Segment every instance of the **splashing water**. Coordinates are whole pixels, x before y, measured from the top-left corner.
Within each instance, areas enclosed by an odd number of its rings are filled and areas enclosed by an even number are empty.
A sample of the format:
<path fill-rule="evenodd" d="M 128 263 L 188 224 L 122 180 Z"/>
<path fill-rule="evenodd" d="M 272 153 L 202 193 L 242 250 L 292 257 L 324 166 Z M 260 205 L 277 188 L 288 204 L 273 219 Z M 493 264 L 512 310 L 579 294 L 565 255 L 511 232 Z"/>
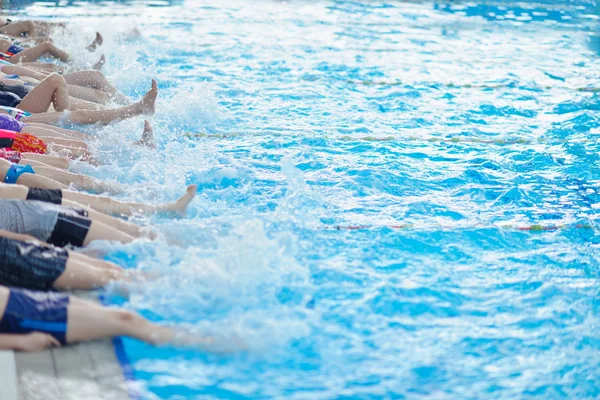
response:
<path fill-rule="evenodd" d="M 125 94 L 138 99 L 156 76 L 161 90 L 154 124 L 158 151 L 130 147 L 142 132 L 142 119 L 90 130 L 99 140 L 91 146 L 104 164 L 98 168 L 79 164 L 75 168 L 90 175 L 126 184 L 125 200 L 172 201 L 182 194 L 187 184 L 199 184 L 199 193 L 185 219 L 151 217 L 135 221 L 155 226 L 162 236 L 157 242 L 141 241 L 125 246 L 104 243 L 96 246 L 119 264 L 156 273 L 155 281 L 133 287 L 129 300 L 114 300 L 163 324 L 175 324 L 196 333 L 243 339 L 249 351 L 225 357 L 171 348 L 154 349 L 129 339 L 124 347 L 133 364 L 138 388 L 145 398 L 442 398 L 597 398 L 600 394 L 598 357 L 599 271 L 597 211 L 600 194 L 598 163 L 599 58 L 597 5 L 592 1 L 372 2 L 330 1 L 317 2 L 205 1 L 54 5 L 39 2 L 18 10 L 28 16 L 66 18 L 76 26 L 54 38 L 85 64 L 95 62 L 101 51 L 107 56 L 106 74 Z M 106 36 L 103 48 L 92 55 L 82 50 L 98 29 Z M 551 231 L 501 229 L 505 226 L 562 226 Z M 120 35 L 138 26 L 143 37 L 131 40 Z"/>

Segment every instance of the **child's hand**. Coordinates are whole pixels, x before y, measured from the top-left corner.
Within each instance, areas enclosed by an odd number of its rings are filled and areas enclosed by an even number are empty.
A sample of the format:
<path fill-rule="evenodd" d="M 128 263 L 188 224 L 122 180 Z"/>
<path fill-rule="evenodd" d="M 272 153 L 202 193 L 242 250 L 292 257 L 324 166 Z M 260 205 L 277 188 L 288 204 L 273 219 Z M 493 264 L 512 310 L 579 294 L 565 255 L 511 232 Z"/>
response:
<path fill-rule="evenodd" d="M 50 335 L 43 333 L 38 332 L 34 332 L 22 336 L 17 350 L 27 352 L 41 351 L 50 347 L 60 347 L 61 345 L 56 338 Z"/>

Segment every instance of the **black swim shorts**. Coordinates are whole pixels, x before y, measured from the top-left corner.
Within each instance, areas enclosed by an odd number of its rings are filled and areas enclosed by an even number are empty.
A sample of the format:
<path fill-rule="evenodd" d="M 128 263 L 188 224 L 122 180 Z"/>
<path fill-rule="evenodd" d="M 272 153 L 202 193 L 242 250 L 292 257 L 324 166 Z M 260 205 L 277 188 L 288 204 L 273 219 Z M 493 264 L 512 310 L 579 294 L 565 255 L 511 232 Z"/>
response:
<path fill-rule="evenodd" d="M 56 246 L 62 247 L 66 245 L 72 245 L 78 247 L 82 247 L 92 222 L 88 217 L 87 219 L 88 213 L 85 209 L 70 207 L 63 207 L 63 211 L 59 212 L 57 222 L 49 239 L 48 242 Z"/>
<path fill-rule="evenodd" d="M 27 195 L 26 200 L 34 200 L 61 205 L 62 203 L 62 189 L 46 189 L 34 188 L 30 188 Z"/>
<path fill-rule="evenodd" d="M 63 249 L 23 242 L 2 237 L 0 237 L 0 284 L 12 287 L 17 287 L 26 289 L 48 291 L 53 289 L 53 284 L 65 270 L 68 257 L 68 253 Z"/>

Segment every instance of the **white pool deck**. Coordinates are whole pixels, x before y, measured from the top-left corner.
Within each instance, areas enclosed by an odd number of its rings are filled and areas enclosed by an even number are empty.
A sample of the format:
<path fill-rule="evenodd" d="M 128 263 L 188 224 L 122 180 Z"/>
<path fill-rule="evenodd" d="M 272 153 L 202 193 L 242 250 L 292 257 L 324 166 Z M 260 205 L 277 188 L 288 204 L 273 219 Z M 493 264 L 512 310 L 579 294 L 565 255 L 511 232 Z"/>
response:
<path fill-rule="evenodd" d="M 112 340 L 103 340 L 62 347 L 33 353 L 28 353 L 8 351 L 0 351 L 0 400 L 129 400 L 128 389 L 121 366 L 117 359 Z M 84 297 L 90 300 L 97 300 L 89 294 L 78 293 L 79 297 Z"/>
<path fill-rule="evenodd" d="M 122 369 L 116 358 L 112 341 L 107 340 L 75 345 L 33 353 L 17 353 L 10 351 L 0 351 L 0 400 L 75 400 L 88 399 L 125 400 L 129 399 L 127 388 Z"/>

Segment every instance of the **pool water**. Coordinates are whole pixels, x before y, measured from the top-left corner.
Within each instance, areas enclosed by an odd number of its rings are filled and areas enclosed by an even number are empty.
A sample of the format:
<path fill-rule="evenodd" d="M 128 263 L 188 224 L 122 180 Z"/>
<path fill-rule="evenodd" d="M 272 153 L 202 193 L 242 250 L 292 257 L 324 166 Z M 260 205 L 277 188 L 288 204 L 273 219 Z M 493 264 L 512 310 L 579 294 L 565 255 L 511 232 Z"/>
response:
<path fill-rule="evenodd" d="M 94 146 L 104 164 L 98 168 L 79 164 L 74 169 L 128 185 L 123 200 L 168 201 L 182 194 L 186 184 L 199 184 L 199 193 L 185 219 L 154 217 L 137 221 L 154 225 L 162 232 L 159 242 L 139 241 L 126 246 L 105 243 L 96 246 L 119 264 L 156 273 L 157 280 L 133 287 L 129 300 L 114 295 L 111 300 L 161 323 L 177 325 L 198 334 L 212 334 L 221 342 L 248 347 L 244 352 L 222 355 L 169 348 L 156 349 L 130 339 L 123 342 L 135 376 L 132 391 L 146 399 L 255 398 L 425 398 L 448 399 L 515 398 L 600 398 L 600 239 L 597 220 L 600 195 L 600 62 L 600 13 L 596 1 L 364 1 L 154 1 L 142 2 L 13 3 L 23 15 L 69 19 L 81 36 L 59 35 L 55 39 L 88 63 L 97 58 L 80 50 L 96 29 L 105 33 L 106 74 L 127 94 L 136 99 L 156 76 L 161 89 L 157 114 L 153 119 L 159 150 L 137 150 L 127 145 L 141 134 L 142 118 L 94 131 L 102 140 Z M 138 26 L 143 36 L 136 40 L 124 40 L 119 34 Z"/>

